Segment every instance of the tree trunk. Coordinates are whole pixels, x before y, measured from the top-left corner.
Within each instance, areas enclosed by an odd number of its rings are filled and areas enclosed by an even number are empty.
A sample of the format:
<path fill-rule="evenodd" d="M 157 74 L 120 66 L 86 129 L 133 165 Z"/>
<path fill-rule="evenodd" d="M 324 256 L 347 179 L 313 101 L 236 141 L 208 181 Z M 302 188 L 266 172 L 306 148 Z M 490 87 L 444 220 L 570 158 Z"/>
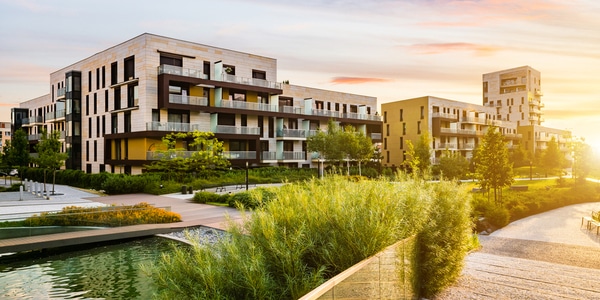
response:
<path fill-rule="evenodd" d="M 56 193 L 55 192 L 55 177 L 56 171 L 54 168 L 53 173 L 53 185 L 52 189 L 53 187 L 52 194 Z"/>
<path fill-rule="evenodd" d="M 44 169 L 44 194 L 45 194 L 47 190 L 46 187 L 46 177 L 47 171 L 48 170 Z"/>
<path fill-rule="evenodd" d="M 361 162 L 360 159 L 358 163 L 359 171 L 359 176 L 362 176 L 361 166 Z"/>

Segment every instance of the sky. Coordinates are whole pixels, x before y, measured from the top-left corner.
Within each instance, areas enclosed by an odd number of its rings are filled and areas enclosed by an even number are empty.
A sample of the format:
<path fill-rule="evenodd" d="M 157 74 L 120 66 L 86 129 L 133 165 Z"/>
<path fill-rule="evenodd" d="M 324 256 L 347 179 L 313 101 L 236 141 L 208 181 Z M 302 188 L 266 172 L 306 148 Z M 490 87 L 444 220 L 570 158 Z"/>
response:
<path fill-rule="evenodd" d="M 10 108 L 19 107 L 17 103 L 50 93 L 49 78 L 50 73 L 145 32 L 275 58 L 278 64 L 278 81 L 289 80 L 291 84 L 378 97 L 379 104 L 428 95 L 477 104 L 482 104 L 482 74 L 528 65 L 541 72 L 544 109 L 544 126 L 569 130 L 600 151 L 600 1 L 594 0 L 398 0 L 274 0 L 152 1 L 0 0 L 0 121 L 10 121 Z"/>

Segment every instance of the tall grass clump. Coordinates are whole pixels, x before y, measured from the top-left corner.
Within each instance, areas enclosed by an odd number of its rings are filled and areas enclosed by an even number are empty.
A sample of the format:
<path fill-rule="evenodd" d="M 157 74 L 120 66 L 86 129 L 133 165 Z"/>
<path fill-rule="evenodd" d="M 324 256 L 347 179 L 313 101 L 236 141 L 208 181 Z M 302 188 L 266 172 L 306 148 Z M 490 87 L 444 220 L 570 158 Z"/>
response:
<path fill-rule="evenodd" d="M 424 228 L 436 233 L 429 225 L 430 207 L 435 202 L 436 192 L 450 199 L 453 195 L 450 185 L 446 189 L 438 188 L 419 180 L 404 180 L 400 183 L 384 180 L 352 182 L 341 176 L 331 176 L 321 180 L 313 179 L 303 183 L 288 184 L 268 192 L 269 201 L 262 201 L 258 209 L 245 216 L 242 224 L 231 224 L 229 237 L 212 246 L 198 243 L 191 249 L 175 249 L 173 254 L 164 256 L 162 260 L 148 269 L 160 289 L 159 299 L 297 299 L 335 275 L 400 240 L 418 234 Z M 455 223 L 445 223 L 439 231 L 452 230 Z M 423 276 L 424 284 L 440 279 Z M 438 205 L 440 210 L 454 207 Z M 450 239 L 443 234 L 437 235 L 445 238 L 444 244 Z M 449 213 L 462 213 L 461 209 Z M 470 220 L 466 212 L 466 222 Z"/>
<path fill-rule="evenodd" d="M 455 184 L 443 181 L 436 185 L 432 185 L 435 196 L 430 208 L 428 221 L 418 235 L 419 245 L 419 281 L 423 283 L 420 288 L 422 296 L 429 297 L 439 292 L 445 287 L 453 283 L 460 275 L 467 252 L 473 246 L 472 233 L 472 223 L 470 217 L 471 210 L 469 196 L 464 189 L 457 189 Z"/>

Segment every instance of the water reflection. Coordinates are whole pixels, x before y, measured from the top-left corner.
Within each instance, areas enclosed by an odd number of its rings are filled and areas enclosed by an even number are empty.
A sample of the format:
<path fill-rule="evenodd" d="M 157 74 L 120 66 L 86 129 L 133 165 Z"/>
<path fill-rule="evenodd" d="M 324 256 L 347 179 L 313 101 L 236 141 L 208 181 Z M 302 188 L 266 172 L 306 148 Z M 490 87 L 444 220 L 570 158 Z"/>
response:
<path fill-rule="evenodd" d="M 0 299 L 46 299 L 50 298 L 65 299 L 150 299 L 156 290 L 151 279 L 141 271 L 140 264 L 157 260 L 162 252 L 169 252 L 172 241 L 156 237 L 147 239 L 128 241 L 120 244 L 102 245 L 96 244 L 93 248 L 76 250 L 70 249 L 58 249 L 43 253 L 36 253 L 0 258 Z"/>

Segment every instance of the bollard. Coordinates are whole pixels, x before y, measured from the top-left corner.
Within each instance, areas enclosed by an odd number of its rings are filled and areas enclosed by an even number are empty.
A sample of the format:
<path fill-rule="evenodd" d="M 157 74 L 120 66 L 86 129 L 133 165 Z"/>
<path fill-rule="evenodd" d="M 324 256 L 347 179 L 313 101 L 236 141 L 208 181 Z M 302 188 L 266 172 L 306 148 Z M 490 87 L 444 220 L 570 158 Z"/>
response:
<path fill-rule="evenodd" d="M 24 190 L 22 184 L 20 187 L 20 199 L 18 200 L 23 201 L 23 192 Z"/>

